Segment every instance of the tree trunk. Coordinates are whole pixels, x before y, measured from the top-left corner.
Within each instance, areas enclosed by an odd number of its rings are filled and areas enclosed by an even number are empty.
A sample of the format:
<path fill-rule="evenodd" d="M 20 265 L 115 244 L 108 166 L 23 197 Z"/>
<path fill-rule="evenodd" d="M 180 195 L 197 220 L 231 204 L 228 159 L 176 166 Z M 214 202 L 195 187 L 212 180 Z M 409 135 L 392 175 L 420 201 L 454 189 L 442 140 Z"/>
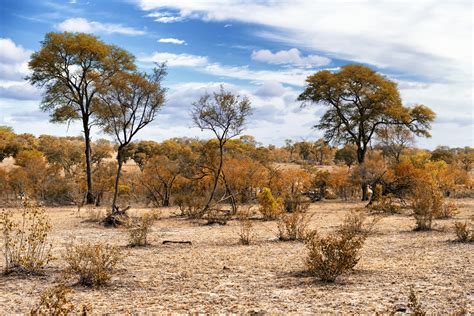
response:
<path fill-rule="evenodd" d="M 90 132 L 90 128 L 88 125 L 88 120 L 84 119 L 83 123 L 85 140 L 85 145 L 86 167 L 87 188 L 86 199 L 86 204 L 94 204 L 94 197 L 92 185 L 92 178 L 91 155 L 91 145 Z"/>
<path fill-rule="evenodd" d="M 365 159 L 366 148 L 362 148 L 359 146 L 358 145 L 357 153 L 357 157 L 359 165 L 360 166 L 364 163 Z M 367 183 L 363 183 L 361 184 L 362 196 L 362 201 L 368 201 L 368 185 Z"/>
<path fill-rule="evenodd" d="M 114 193 L 112 203 L 112 214 L 113 214 L 119 211 L 116 205 L 118 194 L 119 188 L 119 184 L 121 173 L 123 163 L 122 152 L 122 148 L 118 148 L 117 158 L 118 166 L 117 171 L 114 188 Z"/>
<path fill-rule="evenodd" d="M 170 189 L 167 187 L 169 186 L 165 186 L 164 194 L 162 204 L 162 206 L 167 207 L 170 205 L 170 191 L 169 193 Z"/>
<path fill-rule="evenodd" d="M 210 195 L 208 200 L 202 211 L 204 214 L 208 210 L 214 196 L 218 183 L 223 164 L 223 147 L 224 145 L 221 140 L 219 140 L 219 144 L 220 158 L 219 165 L 214 179 L 213 188 Z"/>

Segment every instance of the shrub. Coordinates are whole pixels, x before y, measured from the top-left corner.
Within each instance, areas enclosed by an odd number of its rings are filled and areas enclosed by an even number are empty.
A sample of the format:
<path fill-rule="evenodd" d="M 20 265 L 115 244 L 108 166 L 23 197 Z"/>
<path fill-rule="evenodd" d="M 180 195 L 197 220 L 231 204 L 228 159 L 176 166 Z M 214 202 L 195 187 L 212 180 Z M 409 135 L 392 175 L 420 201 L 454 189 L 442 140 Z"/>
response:
<path fill-rule="evenodd" d="M 414 188 L 411 197 L 411 204 L 416 222 L 416 226 L 415 230 L 431 230 L 432 225 L 432 221 L 436 213 L 438 213 L 442 206 L 443 199 L 440 190 L 434 185 L 425 183 L 421 183 Z"/>
<path fill-rule="evenodd" d="M 203 210 L 205 203 L 204 198 L 196 197 L 192 195 L 187 195 L 185 196 L 179 196 L 174 200 L 178 206 L 182 216 L 187 217 L 191 219 L 195 219 L 202 218 L 204 214 Z"/>
<path fill-rule="evenodd" d="M 128 228 L 129 234 L 129 245 L 133 247 L 138 246 L 144 246 L 148 245 L 148 235 L 154 222 L 157 218 L 157 214 L 152 212 L 146 213 L 137 219 L 136 219 L 130 224 Z"/>
<path fill-rule="evenodd" d="M 48 235 L 51 230 L 51 225 L 43 209 L 28 201 L 24 201 L 22 209 L 21 218 L 19 222 L 13 220 L 12 212 L 3 210 L 0 215 L 0 226 L 2 230 L 4 246 L 3 250 L 6 264 L 4 272 L 7 273 L 15 272 L 24 273 L 39 273 L 52 258 L 51 251 L 52 246 L 48 241 Z"/>
<path fill-rule="evenodd" d="M 387 194 L 389 195 L 384 195 L 382 196 L 370 206 L 371 210 L 378 213 L 389 214 L 399 214 L 401 213 L 401 209 L 400 205 L 396 204 L 395 201 L 395 196 L 391 194 Z"/>
<path fill-rule="evenodd" d="M 408 307 L 410 310 L 412 315 L 415 316 L 422 316 L 426 315 L 426 313 L 423 309 L 422 305 L 418 302 L 418 297 L 417 299 L 414 289 L 412 288 L 414 287 L 410 288 L 409 300 Z"/>
<path fill-rule="evenodd" d="M 89 206 L 86 209 L 86 217 L 85 221 L 90 222 L 100 222 L 104 219 L 104 215 L 102 210 L 101 209 L 97 209 Z"/>
<path fill-rule="evenodd" d="M 291 213 L 282 214 L 279 218 L 278 223 L 278 238 L 283 241 L 290 240 L 303 240 L 306 238 L 308 231 L 308 225 L 310 220 L 312 216 L 307 213 L 301 212 L 295 212 Z"/>
<path fill-rule="evenodd" d="M 271 190 L 268 188 L 263 188 L 263 190 L 257 194 L 257 199 L 259 203 L 259 211 L 263 216 L 265 220 L 272 220 L 277 218 L 282 212 L 282 203 L 281 199 L 275 199 L 272 194 Z"/>
<path fill-rule="evenodd" d="M 360 210 L 355 210 L 346 215 L 342 223 L 337 230 L 339 232 L 344 235 L 351 236 L 359 236 L 365 238 L 373 231 L 374 227 L 382 217 L 380 216 L 374 216 L 371 221 L 367 221 L 367 216 L 364 209 L 358 209 Z"/>
<path fill-rule="evenodd" d="M 460 242 L 473 242 L 474 240 L 474 230 L 471 226 L 469 222 L 465 221 L 467 222 L 455 222 L 454 224 L 454 228 L 457 239 Z"/>
<path fill-rule="evenodd" d="M 247 210 L 245 211 L 240 213 L 239 216 L 239 240 L 242 245 L 249 245 L 254 237 L 255 237 L 254 234 L 253 229 L 254 225 L 252 221 L 250 219 L 250 212 L 251 211 Z"/>
<path fill-rule="evenodd" d="M 315 231 L 309 234 L 306 243 L 309 252 L 306 261 L 307 268 L 310 273 L 325 282 L 334 282 L 338 276 L 354 268 L 360 259 L 359 252 L 363 245 L 365 240 L 365 236 L 360 234 L 354 235 L 346 233 L 344 229 L 340 229 L 336 232 L 331 234 L 326 237 L 322 237 Z"/>
<path fill-rule="evenodd" d="M 297 193 L 293 194 L 290 194 L 285 197 L 283 203 L 285 211 L 290 212 L 305 212 L 308 210 L 310 202 L 306 200 L 304 200 L 304 195 Z"/>
<path fill-rule="evenodd" d="M 458 210 L 456 203 L 452 201 L 447 201 L 442 204 L 439 210 L 435 213 L 434 217 L 437 219 L 446 219 L 454 217 L 455 215 L 459 213 Z"/>
<path fill-rule="evenodd" d="M 47 316 L 45 315 L 60 316 L 74 314 L 86 316 L 92 312 L 92 308 L 90 304 L 84 304 L 78 308 L 69 300 L 70 299 L 66 296 L 74 291 L 70 288 L 69 288 L 62 284 L 61 284 L 45 290 L 41 295 L 39 301 L 30 311 L 30 315 L 35 316 Z"/>
<path fill-rule="evenodd" d="M 122 260 L 123 256 L 121 253 L 119 248 L 108 244 L 98 243 L 97 244 L 87 243 L 82 244 L 69 244 L 64 254 L 64 258 L 68 266 L 65 271 L 69 275 L 79 275 L 79 284 L 83 285 L 96 287 L 104 285 L 110 280 L 113 271 L 118 262 Z"/>

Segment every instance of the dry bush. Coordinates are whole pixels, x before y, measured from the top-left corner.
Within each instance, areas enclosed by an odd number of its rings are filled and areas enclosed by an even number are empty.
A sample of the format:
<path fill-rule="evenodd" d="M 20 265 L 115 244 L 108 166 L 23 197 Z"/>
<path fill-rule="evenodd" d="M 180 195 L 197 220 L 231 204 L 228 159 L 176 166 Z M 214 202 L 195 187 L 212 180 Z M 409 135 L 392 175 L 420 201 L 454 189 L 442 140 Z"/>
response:
<path fill-rule="evenodd" d="M 232 211 L 224 210 L 218 205 L 214 205 L 209 207 L 206 214 L 205 218 L 207 219 L 206 225 L 212 225 L 217 224 L 222 225 L 226 225 L 231 216 L 230 216 Z"/>
<path fill-rule="evenodd" d="M 250 209 L 246 209 L 248 210 L 242 211 L 238 214 L 239 224 L 239 230 L 238 234 L 239 236 L 239 240 L 242 245 L 250 245 L 255 236 L 253 229 L 254 227 L 254 223 L 250 220 L 250 216 L 251 214 Z"/>
<path fill-rule="evenodd" d="M 181 215 L 191 219 L 197 219 L 202 218 L 204 214 L 203 210 L 205 203 L 204 199 L 202 198 L 191 195 L 184 196 L 180 196 L 175 199 L 181 213 Z"/>
<path fill-rule="evenodd" d="M 410 290 L 408 307 L 411 313 L 411 315 L 416 316 L 424 316 L 427 314 L 426 313 L 423 309 L 423 307 L 419 301 L 412 286 L 410 289 Z"/>
<path fill-rule="evenodd" d="M 264 220 L 272 220 L 277 219 L 282 212 L 282 203 L 281 199 L 275 199 L 270 189 L 268 188 L 263 188 L 263 190 L 257 194 L 257 199 L 259 203 L 259 211 L 263 216 Z"/>
<path fill-rule="evenodd" d="M 285 241 L 290 240 L 305 240 L 308 232 L 308 225 L 313 215 L 308 213 L 302 212 L 294 212 L 292 213 L 287 213 L 283 214 L 279 217 L 278 224 L 278 236 L 279 240 Z"/>
<path fill-rule="evenodd" d="M 90 222 L 101 222 L 104 218 L 105 217 L 102 210 L 91 207 L 87 207 L 86 210 L 86 217 L 85 221 Z"/>
<path fill-rule="evenodd" d="M 416 222 L 415 230 L 419 230 L 423 231 L 427 230 L 431 230 L 432 226 L 432 221 L 434 217 L 440 210 L 443 204 L 443 199 L 442 195 L 440 191 L 435 185 L 427 183 L 421 183 L 413 189 L 411 196 L 411 205 Z"/>
<path fill-rule="evenodd" d="M 310 274 L 317 277 L 325 282 L 334 282 L 338 276 L 353 269 L 360 259 L 359 252 L 363 245 L 365 240 L 365 235 L 355 235 L 347 233 L 341 229 L 323 238 L 315 231 L 309 234 L 306 243 L 307 248 L 309 252 L 306 261 L 307 268 Z"/>
<path fill-rule="evenodd" d="M 464 222 L 455 222 L 454 225 L 454 229 L 457 239 L 457 241 L 462 242 L 474 242 L 474 229 L 470 223 L 466 221 Z"/>
<path fill-rule="evenodd" d="M 285 197 L 283 203 L 285 211 L 290 212 L 305 212 L 308 210 L 310 203 L 307 199 L 306 201 L 305 198 L 302 194 L 298 193 L 294 193 L 296 194 L 290 194 Z"/>
<path fill-rule="evenodd" d="M 132 220 L 128 226 L 129 238 L 129 245 L 133 247 L 140 246 L 148 246 L 148 235 L 150 231 L 153 224 L 158 217 L 158 213 L 152 211 L 144 214 L 137 219 Z"/>
<path fill-rule="evenodd" d="M 454 217 L 455 215 L 459 213 L 456 203 L 452 201 L 447 201 L 442 204 L 442 205 L 439 210 L 435 213 L 434 217 L 437 219 L 446 219 Z"/>
<path fill-rule="evenodd" d="M 48 236 L 52 228 L 50 222 L 43 209 L 31 202 L 25 201 L 22 208 L 21 218 L 18 223 L 13 219 L 13 215 L 11 211 L 2 210 L 0 217 L 0 226 L 2 230 L 3 237 L 5 264 L 5 274 L 14 272 L 23 273 L 39 273 L 52 258 L 51 251 L 52 245 L 48 241 Z"/>
<path fill-rule="evenodd" d="M 371 205 L 370 204 L 370 208 L 373 212 L 385 214 L 399 214 L 401 213 L 401 209 L 400 205 L 395 202 L 396 198 L 393 194 L 386 194 L 388 195 L 383 195 Z"/>
<path fill-rule="evenodd" d="M 68 266 L 65 270 L 66 274 L 79 276 L 79 284 L 83 285 L 96 287 L 104 285 L 108 282 L 115 267 L 123 258 L 123 256 L 119 248 L 108 244 L 99 243 L 94 244 L 87 242 L 89 243 L 77 244 L 71 244 L 66 247 L 66 251 L 63 256 Z"/>
<path fill-rule="evenodd" d="M 39 302 L 30 310 L 30 316 L 61 316 L 73 314 L 78 315 L 82 315 L 84 316 L 89 314 L 92 312 L 92 308 L 90 304 L 83 304 L 79 307 L 74 305 L 66 295 L 73 293 L 72 289 L 67 287 L 63 284 L 60 284 L 48 289 L 47 289 L 41 294 Z"/>
<path fill-rule="evenodd" d="M 353 236 L 360 236 L 365 238 L 373 232 L 375 226 L 382 218 L 382 216 L 373 216 L 369 222 L 368 217 L 364 209 L 358 209 L 352 211 L 348 214 L 345 217 L 342 224 L 338 227 L 337 231 L 344 235 Z"/>

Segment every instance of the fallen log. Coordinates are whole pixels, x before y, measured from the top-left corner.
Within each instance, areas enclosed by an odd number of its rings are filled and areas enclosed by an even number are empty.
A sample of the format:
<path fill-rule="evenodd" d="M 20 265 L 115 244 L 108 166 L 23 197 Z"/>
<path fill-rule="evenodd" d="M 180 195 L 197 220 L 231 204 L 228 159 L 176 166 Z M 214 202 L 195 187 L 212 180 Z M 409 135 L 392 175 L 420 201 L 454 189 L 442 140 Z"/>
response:
<path fill-rule="evenodd" d="M 166 240 L 161 243 L 163 244 L 171 244 L 169 243 L 176 244 L 187 244 L 192 245 L 192 242 L 190 241 L 178 241 Z"/>

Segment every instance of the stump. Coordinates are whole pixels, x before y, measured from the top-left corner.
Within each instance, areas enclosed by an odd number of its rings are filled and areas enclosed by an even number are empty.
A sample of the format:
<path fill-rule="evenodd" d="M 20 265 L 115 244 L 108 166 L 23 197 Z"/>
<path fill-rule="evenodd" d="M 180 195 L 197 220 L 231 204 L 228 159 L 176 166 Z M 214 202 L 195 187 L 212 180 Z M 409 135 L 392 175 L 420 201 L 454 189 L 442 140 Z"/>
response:
<path fill-rule="evenodd" d="M 122 226 L 128 224 L 129 220 L 129 216 L 128 216 L 127 212 L 130 208 L 130 206 L 128 206 L 122 210 L 115 206 L 111 213 L 104 218 L 102 222 L 104 226 L 111 226 L 115 227 Z"/>

